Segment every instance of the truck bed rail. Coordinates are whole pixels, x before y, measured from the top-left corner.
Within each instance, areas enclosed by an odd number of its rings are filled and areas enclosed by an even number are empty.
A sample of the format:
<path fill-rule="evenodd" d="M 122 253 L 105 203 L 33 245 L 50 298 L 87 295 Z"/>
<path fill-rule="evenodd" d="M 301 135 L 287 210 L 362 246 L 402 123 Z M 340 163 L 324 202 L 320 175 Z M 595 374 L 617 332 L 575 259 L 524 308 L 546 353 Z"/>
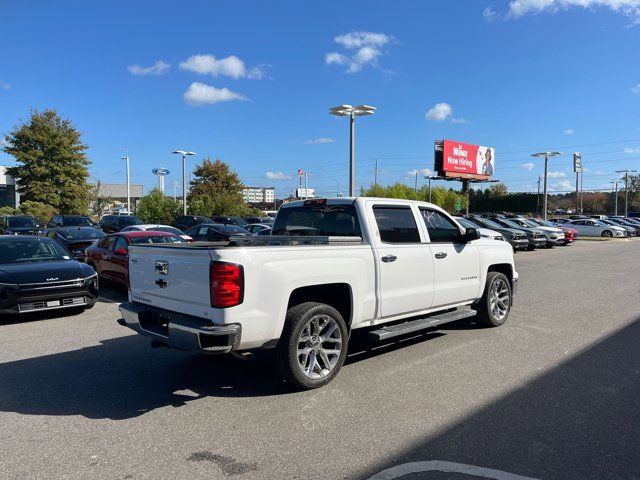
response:
<path fill-rule="evenodd" d="M 295 246 L 322 245 L 345 246 L 358 245 L 363 243 L 363 239 L 358 236 L 290 236 L 285 235 L 279 236 L 268 236 L 253 236 L 249 237 L 237 236 L 231 236 L 230 241 L 208 242 L 179 243 L 169 244 L 136 244 L 135 247 L 168 248 L 188 249 L 199 248 L 249 247 L 276 246 Z"/>

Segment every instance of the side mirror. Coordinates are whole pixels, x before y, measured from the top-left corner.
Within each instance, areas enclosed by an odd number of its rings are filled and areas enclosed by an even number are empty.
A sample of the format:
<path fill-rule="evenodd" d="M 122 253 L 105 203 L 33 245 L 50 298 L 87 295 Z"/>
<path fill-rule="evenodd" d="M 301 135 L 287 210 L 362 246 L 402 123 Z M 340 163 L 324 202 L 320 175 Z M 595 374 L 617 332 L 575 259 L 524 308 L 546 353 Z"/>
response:
<path fill-rule="evenodd" d="M 115 255 L 124 256 L 128 253 L 127 252 L 126 248 L 118 248 L 120 249 L 116 249 L 114 252 Z"/>
<path fill-rule="evenodd" d="M 463 235 L 462 240 L 466 243 L 471 241 L 480 239 L 481 237 L 479 230 L 476 228 L 466 228 L 465 234 Z"/>
<path fill-rule="evenodd" d="M 74 258 L 79 261 L 83 261 L 84 259 L 84 252 L 82 251 L 76 251 L 74 254 Z"/>

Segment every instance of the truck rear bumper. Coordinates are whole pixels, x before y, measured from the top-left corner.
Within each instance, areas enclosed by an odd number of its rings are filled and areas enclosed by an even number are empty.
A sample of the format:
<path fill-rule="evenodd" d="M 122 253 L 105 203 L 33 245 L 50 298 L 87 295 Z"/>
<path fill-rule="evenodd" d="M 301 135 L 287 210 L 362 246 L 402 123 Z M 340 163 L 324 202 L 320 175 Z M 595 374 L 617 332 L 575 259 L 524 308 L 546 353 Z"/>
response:
<path fill-rule="evenodd" d="M 228 353 L 236 349 L 240 343 L 241 333 L 241 328 L 240 324 L 216 325 L 205 319 L 140 304 L 132 303 L 122 303 L 119 308 L 122 316 L 118 323 L 131 329 L 144 336 L 149 337 L 167 346 L 181 350 L 194 351 L 212 355 Z"/>

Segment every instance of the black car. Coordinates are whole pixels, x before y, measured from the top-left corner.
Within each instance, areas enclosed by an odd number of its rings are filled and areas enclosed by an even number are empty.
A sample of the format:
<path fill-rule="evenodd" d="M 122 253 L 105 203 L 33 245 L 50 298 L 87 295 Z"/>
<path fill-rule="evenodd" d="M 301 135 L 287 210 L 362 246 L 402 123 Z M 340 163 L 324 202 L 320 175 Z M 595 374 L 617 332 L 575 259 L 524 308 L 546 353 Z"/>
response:
<path fill-rule="evenodd" d="M 232 216 L 216 216 L 212 217 L 213 223 L 225 225 L 233 225 L 242 227 L 248 224 L 245 220 L 240 217 Z"/>
<path fill-rule="evenodd" d="M 76 258 L 83 258 L 85 249 L 94 242 L 104 237 L 105 233 L 101 229 L 93 227 L 82 226 L 80 227 L 60 227 L 48 229 L 44 232 L 44 236 L 54 239 L 64 247 Z"/>
<path fill-rule="evenodd" d="M 248 237 L 252 234 L 243 228 L 237 226 L 216 224 L 209 223 L 195 226 L 190 229 L 185 233 L 190 236 L 196 241 L 229 241 L 231 236 L 239 236 Z"/>
<path fill-rule="evenodd" d="M 208 217 L 204 216 L 192 215 L 178 216 L 173 225 L 184 232 L 193 226 L 205 223 L 214 223 L 212 219 Z"/>
<path fill-rule="evenodd" d="M 512 246 L 515 251 L 529 249 L 530 245 L 529 240 L 525 232 L 517 229 L 507 228 L 488 219 L 474 217 L 472 216 L 466 216 L 465 219 L 473 223 L 475 227 L 486 228 L 499 232 Z"/>
<path fill-rule="evenodd" d="M 247 224 L 273 224 L 273 219 L 268 217 L 260 217 L 250 216 L 248 217 L 243 217 L 243 220 L 247 222 Z"/>
<path fill-rule="evenodd" d="M 42 232 L 42 228 L 34 217 L 29 215 L 3 215 L 0 219 L 0 234 L 15 235 L 21 234 L 26 235 L 40 235 Z"/>
<path fill-rule="evenodd" d="M 145 223 L 135 216 L 131 215 L 106 215 L 100 220 L 99 225 L 105 233 L 116 233 L 126 227 L 134 225 L 139 225 Z"/>
<path fill-rule="evenodd" d="M 98 282 L 96 272 L 88 265 L 76 260 L 59 244 L 50 238 L 34 236 L 0 236 L 0 314 L 16 314 L 66 308 L 91 308 L 98 299 Z"/>
<path fill-rule="evenodd" d="M 88 226 L 90 227 L 96 225 L 88 216 L 84 215 L 63 215 L 59 214 L 52 217 L 47 224 L 47 228 L 62 227 L 72 226 L 79 227 Z"/>

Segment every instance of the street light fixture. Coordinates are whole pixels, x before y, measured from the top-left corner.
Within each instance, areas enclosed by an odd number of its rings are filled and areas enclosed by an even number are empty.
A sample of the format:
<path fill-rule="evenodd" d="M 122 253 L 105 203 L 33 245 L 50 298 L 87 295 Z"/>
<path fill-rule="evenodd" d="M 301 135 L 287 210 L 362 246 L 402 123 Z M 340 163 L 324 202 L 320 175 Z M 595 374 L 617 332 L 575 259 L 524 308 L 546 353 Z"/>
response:
<path fill-rule="evenodd" d="M 432 201 L 432 197 L 431 180 L 438 180 L 441 178 L 438 176 L 426 176 L 425 179 L 428 179 L 428 187 L 429 203 L 433 202 Z"/>
<path fill-rule="evenodd" d="M 130 177 L 129 158 L 128 154 L 123 157 L 120 159 L 125 160 L 126 164 L 126 186 L 127 206 L 127 213 L 131 215 L 130 196 Z"/>
<path fill-rule="evenodd" d="M 621 170 L 614 172 L 617 173 L 624 173 L 625 175 L 624 179 L 625 185 L 625 212 L 624 216 L 627 217 L 628 215 L 628 174 L 631 173 L 635 173 L 638 171 L 636 170 L 632 170 L 626 169 L 628 170 Z"/>
<path fill-rule="evenodd" d="M 544 187 L 543 210 L 543 218 L 546 222 L 547 218 L 547 189 L 548 167 L 548 159 L 554 157 L 559 156 L 564 154 L 558 151 L 547 151 L 545 152 L 540 152 L 532 154 L 531 156 L 537 158 L 545 158 L 544 175 Z"/>
<path fill-rule="evenodd" d="M 350 116 L 350 153 L 349 176 L 349 196 L 353 198 L 355 189 L 355 155 L 354 146 L 355 124 L 355 116 L 362 116 L 371 115 L 375 112 L 376 108 L 371 106 L 365 105 L 352 106 L 350 105 L 340 105 L 330 109 L 330 114 L 341 117 L 346 116 Z"/>
<path fill-rule="evenodd" d="M 183 215 L 187 214 L 186 186 L 186 156 L 193 156 L 197 154 L 194 152 L 181 150 L 177 150 L 172 152 L 174 154 L 178 154 L 182 156 L 182 173 L 183 195 Z"/>

